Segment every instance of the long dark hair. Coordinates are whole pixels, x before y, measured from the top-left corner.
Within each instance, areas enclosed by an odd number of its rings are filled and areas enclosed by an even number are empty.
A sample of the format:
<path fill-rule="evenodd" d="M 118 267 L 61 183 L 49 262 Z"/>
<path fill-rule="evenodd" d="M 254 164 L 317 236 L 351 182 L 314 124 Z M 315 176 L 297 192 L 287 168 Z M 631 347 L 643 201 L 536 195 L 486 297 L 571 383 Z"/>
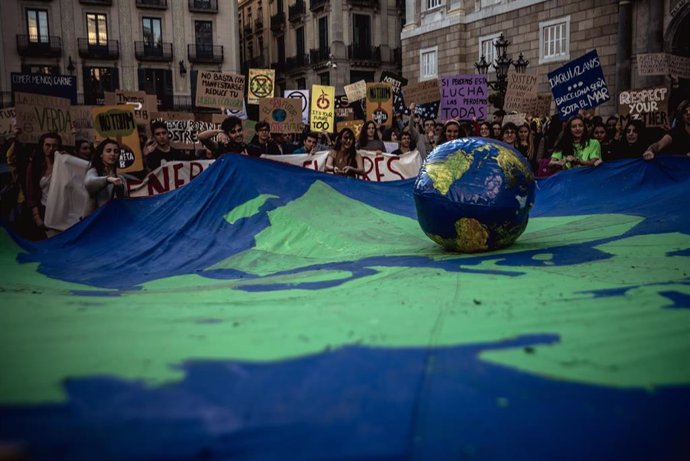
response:
<path fill-rule="evenodd" d="M 439 137 L 437 145 L 440 145 L 448 141 L 446 138 L 446 130 L 449 125 L 452 124 L 456 125 L 458 128 L 458 139 L 461 138 L 466 137 L 467 135 L 465 128 L 457 121 L 453 119 L 449 119 L 444 123 L 443 128 Z"/>
<path fill-rule="evenodd" d="M 379 140 L 378 128 L 376 130 L 376 124 L 372 121 L 366 121 L 362 127 L 360 132 L 359 138 L 357 142 L 360 147 L 365 146 L 369 141 L 367 133 L 369 125 L 373 125 L 375 129 L 374 134 L 374 140 Z"/>
<path fill-rule="evenodd" d="M 105 165 L 103 162 L 101 155 L 102 155 L 107 144 L 114 144 L 120 147 L 118 142 L 115 139 L 107 138 L 100 142 L 92 156 L 89 168 L 95 168 L 99 176 L 106 176 Z M 116 173 L 117 169 L 117 164 L 115 164 L 113 173 Z"/>
<path fill-rule="evenodd" d="M 336 152 L 340 152 L 342 145 L 342 138 L 346 132 L 351 134 L 353 142 L 347 152 L 348 158 L 354 158 L 356 155 L 356 149 L 354 141 L 355 137 L 354 131 L 349 128 L 343 128 L 338 134 L 335 144 L 334 149 Z"/>
<path fill-rule="evenodd" d="M 57 140 L 57 150 L 62 149 L 62 140 L 60 135 L 55 132 L 49 132 L 40 136 L 37 147 L 34 151 L 30 159 L 32 167 L 32 178 L 29 179 L 35 184 L 39 184 L 41 177 L 45 175 L 46 171 L 47 165 L 43 151 L 43 145 L 46 139 L 51 138 Z"/>
<path fill-rule="evenodd" d="M 583 148 L 588 146 L 591 139 L 591 135 L 589 131 L 586 127 L 584 118 L 579 115 L 575 115 L 568 120 L 564 126 L 560 137 L 557 142 L 554 150 L 562 152 L 564 158 L 565 157 L 575 155 L 575 150 L 574 141 L 571 129 L 571 126 L 574 120 L 579 119 L 583 124 L 583 133 L 579 145 L 583 147 Z"/>

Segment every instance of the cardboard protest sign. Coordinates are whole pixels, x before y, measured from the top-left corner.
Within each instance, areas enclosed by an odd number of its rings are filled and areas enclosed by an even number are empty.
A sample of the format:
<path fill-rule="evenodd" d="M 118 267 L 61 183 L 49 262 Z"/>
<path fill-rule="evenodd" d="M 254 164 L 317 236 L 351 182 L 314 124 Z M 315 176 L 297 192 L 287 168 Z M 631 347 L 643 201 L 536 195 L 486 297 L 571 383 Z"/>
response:
<path fill-rule="evenodd" d="M 92 111 L 94 128 L 96 131 L 96 143 L 108 138 L 115 139 L 120 146 L 120 155 L 118 168 L 118 172 L 122 173 L 135 172 L 141 171 L 144 167 L 143 158 L 140 146 L 140 141 L 133 106 L 126 104 L 121 105 L 99 106 L 93 106 Z"/>
<path fill-rule="evenodd" d="M 404 99 L 402 91 L 402 87 L 408 84 L 408 80 L 400 75 L 387 71 L 381 73 L 380 82 L 388 83 L 391 85 L 393 92 L 393 106 L 395 111 L 398 112 L 407 114 L 409 111 L 405 105 Z"/>
<path fill-rule="evenodd" d="M 503 109 L 508 112 L 513 111 L 533 114 L 535 110 L 537 95 L 537 77 L 534 75 L 523 73 L 512 72 L 508 74 L 507 88 L 504 100 Z"/>
<path fill-rule="evenodd" d="M 526 113 L 519 113 L 515 114 L 509 114 L 505 115 L 503 119 L 502 124 L 504 126 L 508 123 L 512 123 L 519 127 L 527 122 L 527 118 Z"/>
<path fill-rule="evenodd" d="M 159 120 L 164 122 L 167 128 L 171 146 L 176 149 L 194 149 L 198 140 L 197 136 L 198 132 L 216 128 L 215 125 L 205 127 L 201 130 L 199 128 L 199 124 L 196 120 L 194 114 L 190 113 L 176 112 L 160 112 L 152 114 L 153 120 Z"/>
<path fill-rule="evenodd" d="M 331 132 L 333 130 L 335 121 L 335 87 L 331 86 L 317 85 L 313 85 L 311 91 L 312 97 L 311 101 L 310 124 L 310 130 L 318 132 L 325 131 Z"/>
<path fill-rule="evenodd" d="M 391 85 L 387 83 L 366 83 L 366 119 L 371 120 L 383 126 L 391 127 L 394 118 L 393 107 L 393 94 Z"/>
<path fill-rule="evenodd" d="M 440 116 L 442 120 L 456 119 L 459 120 L 486 119 L 488 110 L 488 100 L 487 79 L 486 75 L 474 74 L 466 74 L 462 75 L 445 76 L 441 78 L 441 97 Z"/>
<path fill-rule="evenodd" d="M 344 90 L 347 97 L 350 102 L 361 100 L 366 98 L 367 84 L 365 80 L 361 80 L 354 83 L 344 86 Z"/>
<path fill-rule="evenodd" d="M 549 94 L 544 95 L 538 94 L 536 99 L 536 103 L 532 115 L 536 117 L 549 117 L 551 114 L 551 108 L 552 96 Z"/>
<path fill-rule="evenodd" d="M 302 90 L 284 90 L 284 97 L 294 99 L 300 101 L 302 117 L 302 121 L 304 125 L 308 125 L 309 121 L 309 90 L 304 89 Z"/>
<path fill-rule="evenodd" d="M 259 119 L 269 122 L 271 133 L 301 133 L 303 130 L 303 125 L 301 121 L 301 102 L 295 99 L 285 98 L 264 98 L 259 101 Z"/>
<path fill-rule="evenodd" d="M 432 103 L 440 100 L 440 91 L 438 79 L 434 79 L 411 84 L 409 84 L 402 89 L 404 98 L 409 104 L 414 103 L 417 105 L 428 103 Z"/>
<path fill-rule="evenodd" d="M 671 76 L 678 78 L 690 79 L 690 58 L 681 56 L 673 55 L 668 55 L 668 60 L 669 72 Z"/>
<path fill-rule="evenodd" d="M 232 109 L 224 108 L 223 112 L 227 115 L 230 116 L 230 115 L 235 116 L 245 121 L 248 117 L 245 101 L 243 98 L 242 103 L 242 108 L 240 109 Z"/>
<path fill-rule="evenodd" d="M 61 136 L 63 146 L 74 146 L 74 137 L 72 133 L 72 123 L 70 111 L 70 99 L 20 92 L 14 95 L 16 104 L 15 109 L 17 126 L 21 131 L 19 141 L 26 143 L 37 143 L 42 133 L 55 132 Z"/>
<path fill-rule="evenodd" d="M 69 99 L 72 105 L 77 105 L 77 80 L 76 76 L 68 75 L 60 75 L 29 73 L 17 73 L 13 72 L 11 75 L 11 92 L 15 92 L 38 94 Z"/>
<path fill-rule="evenodd" d="M 248 101 L 249 104 L 258 104 L 260 99 L 265 98 L 270 98 L 274 96 L 275 78 L 275 69 L 249 69 L 249 76 Z"/>
<path fill-rule="evenodd" d="M 350 103 L 347 95 L 336 95 L 335 98 L 336 104 L 335 115 L 336 127 L 339 121 L 344 121 L 357 119 L 356 118 L 354 109 L 357 105 L 361 110 L 361 101 L 357 101 L 351 104 Z M 360 111 L 363 113 L 360 118 L 364 119 L 364 111 Z"/>
<path fill-rule="evenodd" d="M 561 120 L 566 120 L 576 114 L 582 109 L 592 108 L 607 102 L 610 98 L 607 86 L 596 50 L 591 51 L 548 74 L 549 83 Z"/>
<path fill-rule="evenodd" d="M 222 109 L 224 108 L 237 110 L 242 109 L 245 80 L 245 76 L 232 73 L 198 71 L 197 76 L 197 91 L 195 97 L 195 102 L 196 106 Z"/>
<path fill-rule="evenodd" d="M 647 127 L 660 127 L 670 125 L 668 115 L 669 93 L 668 89 L 664 87 L 654 87 L 652 88 L 624 91 L 619 94 L 619 113 L 628 116 L 632 119 L 636 119 L 644 121 Z"/>
<path fill-rule="evenodd" d="M 355 134 L 355 139 L 358 139 L 362 128 L 364 124 L 364 120 L 347 120 L 349 121 L 336 122 L 336 132 L 340 132 L 343 128 L 348 128 L 352 129 Z"/>
<path fill-rule="evenodd" d="M 78 105 L 76 106 L 71 106 L 70 111 L 73 127 L 75 131 L 74 136 L 75 140 L 86 140 L 92 143 L 96 140 L 96 132 L 93 125 L 92 108 L 95 106 L 85 105 Z"/>
<path fill-rule="evenodd" d="M 668 61 L 666 53 L 651 53 L 649 54 L 643 54 L 637 55 L 637 61 L 638 75 L 642 76 L 669 75 Z"/>
<path fill-rule="evenodd" d="M 14 107 L 10 108 L 0 109 L 0 140 L 11 135 L 12 134 L 13 126 L 16 122 L 16 115 Z"/>
<path fill-rule="evenodd" d="M 127 104 L 134 107 L 135 120 L 138 125 L 144 126 L 146 134 L 150 136 L 150 128 L 151 114 L 158 111 L 158 103 L 157 96 L 145 93 L 144 91 L 135 91 L 117 90 L 116 92 L 104 92 L 104 99 L 105 105 L 120 105 Z"/>

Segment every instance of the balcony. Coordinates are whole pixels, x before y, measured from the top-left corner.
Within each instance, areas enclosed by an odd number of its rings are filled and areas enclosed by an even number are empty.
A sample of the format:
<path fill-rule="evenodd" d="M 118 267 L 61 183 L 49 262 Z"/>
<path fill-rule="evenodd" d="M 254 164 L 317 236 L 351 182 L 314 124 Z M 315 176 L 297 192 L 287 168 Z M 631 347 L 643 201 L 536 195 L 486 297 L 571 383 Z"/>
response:
<path fill-rule="evenodd" d="M 17 50 L 19 55 L 23 57 L 45 57 L 43 58 L 60 57 L 62 54 L 62 44 L 60 36 L 53 36 L 31 37 L 28 35 L 17 35 Z"/>
<path fill-rule="evenodd" d="M 279 61 L 271 64 L 271 68 L 275 69 L 276 73 L 276 74 L 285 72 L 287 69 L 287 65 L 286 61 Z"/>
<path fill-rule="evenodd" d="M 188 44 L 188 60 L 192 63 L 221 64 L 224 60 L 224 53 L 223 46 L 219 46 L 206 44 Z"/>
<path fill-rule="evenodd" d="M 306 12 L 306 8 L 305 4 L 303 0 L 296 0 L 295 4 L 288 6 L 288 20 L 291 22 L 296 22 L 302 19 Z"/>
<path fill-rule="evenodd" d="M 287 72 L 293 71 L 297 71 L 301 69 L 300 68 L 304 67 L 309 66 L 310 62 L 310 54 L 302 53 L 304 54 L 299 54 L 295 56 L 287 57 L 286 61 Z"/>
<path fill-rule="evenodd" d="M 147 61 L 172 62 L 172 43 L 148 44 L 147 42 L 139 41 L 135 41 L 135 56 L 138 60 Z"/>
<path fill-rule="evenodd" d="M 78 38 L 78 45 L 79 55 L 81 58 L 94 59 L 117 59 L 119 56 L 119 40 L 109 40 L 104 43 L 89 43 L 89 38 Z"/>
<path fill-rule="evenodd" d="M 243 62 L 241 68 L 243 74 L 247 74 L 250 68 L 257 69 L 261 69 L 265 68 L 265 61 L 263 56 L 257 56 L 244 61 Z"/>
<path fill-rule="evenodd" d="M 347 3 L 352 7 L 366 8 L 370 8 L 376 10 L 380 9 L 379 8 L 379 2 L 373 2 L 370 0 L 347 0 Z"/>
<path fill-rule="evenodd" d="M 330 60 L 330 47 L 323 49 L 322 48 L 316 49 L 310 49 L 309 57 L 309 61 L 313 68 L 317 68 L 325 66 L 326 62 Z"/>
<path fill-rule="evenodd" d="M 189 12 L 206 13 L 218 13 L 218 0 L 189 0 Z"/>
<path fill-rule="evenodd" d="M 314 12 L 315 11 L 325 8 L 325 5 L 329 3 L 329 1 L 327 0 L 310 0 L 310 11 Z"/>
<path fill-rule="evenodd" d="M 253 34 L 252 24 L 246 24 L 243 29 L 245 36 L 249 36 Z"/>
<path fill-rule="evenodd" d="M 381 65 L 381 53 L 380 46 L 373 47 L 371 46 L 362 46 L 348 45 L 348 57 L 354 66 L 375 67 Z"/>
<path fill-rule="evenodd" d="M 260 33 L 263 29 L 263 19 L 261 18 L 257 18 L 254 22 L 254 28 L 257 33 Z"/>
<path fill-rule="evenodd" d="M 281 12 L 271 16 L 271 20 L 270 27 L 272 32 L 278 33 L 284 30 L 285 24 L 285 16 L 284 12 Z"/>
<path fill-rule="evenodd" d="M 112 6 L 112 0 L 79 0 L 79 4 L 90 5 L 111 6 Z"/>
<path fill-rule="evenodd" d="M 136 0 L 136 6 L 143 9 L 167 9 L 167 0 Z"/>

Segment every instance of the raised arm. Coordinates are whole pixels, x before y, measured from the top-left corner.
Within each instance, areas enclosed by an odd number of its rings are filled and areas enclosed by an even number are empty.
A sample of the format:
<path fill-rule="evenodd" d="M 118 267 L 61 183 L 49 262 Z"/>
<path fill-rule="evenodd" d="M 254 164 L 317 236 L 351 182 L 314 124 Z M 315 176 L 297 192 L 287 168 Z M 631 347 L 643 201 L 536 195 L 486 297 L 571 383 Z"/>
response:
<path fill-rule="evenodd" d="M 646 160 L 652 160 L 656 154 L 665 149 L 671 145 L 673 140 L 669 134 L 665 134 L 661 139 L 649 146 L 643 154 L 643 158 Z"/>

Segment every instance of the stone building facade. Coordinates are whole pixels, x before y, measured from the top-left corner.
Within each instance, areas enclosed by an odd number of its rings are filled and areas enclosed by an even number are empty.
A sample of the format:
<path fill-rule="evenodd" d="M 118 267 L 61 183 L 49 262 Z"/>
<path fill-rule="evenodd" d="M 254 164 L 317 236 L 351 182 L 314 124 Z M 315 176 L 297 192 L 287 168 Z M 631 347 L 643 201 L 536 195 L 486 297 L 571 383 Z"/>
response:
<path fill-rule="evenodd" d="M 79 102 L 86 104 L 102 104 L 103 92 L 116 89 L 143 90 L 158 95 L 160 109 L 189 108 L 195 89 L 196 75 L 199 70 L 217 70 L 239 72 L 240 66 L 237 45 L 237 3 L 229 0 L 3 0 L 0 4 L 3 52 L 0 61 L 0 85 L 3 106 L 9 105 L 11 97 L 11 72 L 33 72 L 76 75 Z"/>
<path fill-rule="evenodd" d="M 378 81 L 382 71 L 400 72 L 401 61 L 400 33 L 404 16 L 404 0 L 238 0 L 238 19 L 240 34 L 240 56 L 243 71 L 247 72 L 249 68 L 275 68 L 278 90 L 310 88 L 312 84 L 325 84 L 335 86 L 338 93 L 343 93 L 343 86 L 357 80 Z"/>
<path fill-rule="evenodd" d="M 688 80 L 674 80 L 669 77 L 641 77 L 637 76 L 636 55 L 661 51 L 690 57 L 690 3 L 685 0 L 406 0 L 406 21 L 401 35 L 403 51 L 403 74 L 412 81 L 423 80 L 445 75 L 477 72 L 475 65 L 483 54 L 490 63 L 495 52 L 492 42 L 502 34 L 509 41 L 508 56 L 515 60 L 521 52 L 529 63 L 527 72 L 538 76 L 540 93 L 550 93 L 546 75 L 553 70 L 593 49 L 597 49 L 612 100 L 596 110 L 603 115 L 616 112 L 616 94 L 623 90 L 665 83 L 672 88 L 671 104 L 688 97 Z M 490 79 L 495 76 L 492 68 L 489 72 Z"/>

